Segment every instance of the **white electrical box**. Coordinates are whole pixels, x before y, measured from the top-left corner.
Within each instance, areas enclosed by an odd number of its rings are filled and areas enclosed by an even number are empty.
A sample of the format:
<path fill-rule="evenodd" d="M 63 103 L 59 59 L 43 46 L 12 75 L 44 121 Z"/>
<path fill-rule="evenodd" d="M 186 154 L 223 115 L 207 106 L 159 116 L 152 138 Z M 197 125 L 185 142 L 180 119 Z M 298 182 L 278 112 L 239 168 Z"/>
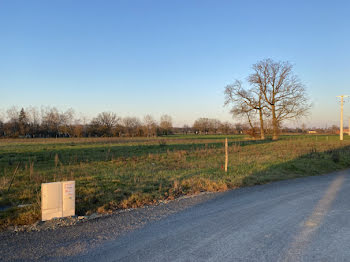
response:
<path fill-rule="evenodd" d="M 41 201 L 42 217 L 42 221 L 51 220 L 49 219 L 71 216 L 75 216 L 75 181 L 67 181 L 64 182 L 43 183 L 41 189 Z"/>

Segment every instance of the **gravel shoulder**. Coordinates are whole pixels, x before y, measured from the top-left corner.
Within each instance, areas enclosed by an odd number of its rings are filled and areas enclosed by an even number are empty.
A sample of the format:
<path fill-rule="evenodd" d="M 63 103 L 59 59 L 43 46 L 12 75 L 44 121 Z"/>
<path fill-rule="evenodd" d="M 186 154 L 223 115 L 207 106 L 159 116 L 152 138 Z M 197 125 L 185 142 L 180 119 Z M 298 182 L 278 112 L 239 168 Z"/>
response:
<path fill-rule="evenodd" d="M 112 214 L 99 216 L 94 214 L 91 218 L 72 218 L 60 219 L 44 222 L 39 222 L 30 226 L 16 227 L 4 232 L 0 232 L 0 261 L 46 261 L 50 260 L 57 261 L 63 261 L 71 257 L 84 254 L 89 250 L 96 248 L 104 242 L 113 240 L 128 232 L 141 228 L 147 224 L 157 221 L 166 217 L 210 200 L 224 193 L 202 193 L 198 195 L 181 197 L 172 201 L 165 201 L 154 206 L 146 206 L 141 208 L 122 210 Z"/>

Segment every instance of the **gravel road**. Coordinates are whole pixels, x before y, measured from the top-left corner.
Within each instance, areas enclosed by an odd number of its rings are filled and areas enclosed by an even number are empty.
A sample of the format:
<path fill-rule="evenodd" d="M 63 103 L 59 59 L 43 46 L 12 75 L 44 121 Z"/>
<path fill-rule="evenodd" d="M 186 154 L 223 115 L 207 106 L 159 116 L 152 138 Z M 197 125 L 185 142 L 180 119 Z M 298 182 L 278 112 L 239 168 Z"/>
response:
<path fill-rule="evenodd" d="M 0 261 L 157 261 L 305 261 L 350 261 L 350 251 L 348 247 L 350 242 L 350 170 L 327 175 L 296 179 L 234 190 L 222 193 L 202 194 L 197 196 L 178 200 L 156 206 L 131 210 L 92 220 L 72 226 L 36 232 L 0 233 Z"/>

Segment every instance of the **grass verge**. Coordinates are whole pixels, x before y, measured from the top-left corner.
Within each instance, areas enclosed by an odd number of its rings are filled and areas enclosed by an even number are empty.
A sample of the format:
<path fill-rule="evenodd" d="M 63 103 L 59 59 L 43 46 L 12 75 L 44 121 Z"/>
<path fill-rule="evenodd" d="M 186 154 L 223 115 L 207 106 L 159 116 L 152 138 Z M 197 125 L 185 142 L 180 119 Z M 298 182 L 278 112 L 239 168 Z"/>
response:
<path fill-rule="evenodd" d="M 195 194 L 204 191 L 222 191 L 239 187 L 267 183 L 273 181 L 321 174 L 350 167 L 350 138 L 340 142 L 337 136 L 283 136 L 277 141 L 268 140 L 260 141 L 247 140 L 244 136 L 229 136 L 229 173 L 224 173 L 224 136 L 198 136 L 194 137 L 180 136 L 167 138 L 137 139 L 68 139 L 28 141 L 24 140 L 5 140 L 0 142 L 0 211 L 0 229 L 13 225 L 30 224 L 40 219 L 40 185 L 44 182 L 76 180 L 76 210 L 78 215 L 87 215 L 95 212 L 104 213 L 112 212 L 117 209 L 136 207 L 166 199 L 173 199 L 182 195 Z M 13 173 L 17 166 L 19 167 L 14 177 Z"/>

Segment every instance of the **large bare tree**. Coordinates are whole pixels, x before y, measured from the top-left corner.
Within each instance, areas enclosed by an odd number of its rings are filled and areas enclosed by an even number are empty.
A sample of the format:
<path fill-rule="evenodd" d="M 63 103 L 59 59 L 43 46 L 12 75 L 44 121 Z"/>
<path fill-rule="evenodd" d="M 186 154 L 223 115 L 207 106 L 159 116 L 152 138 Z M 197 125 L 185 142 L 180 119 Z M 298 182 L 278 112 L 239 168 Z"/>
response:
<path fill-rule="evenodd" d="M 258 90 L 259 94 L 261 94 L 264 101 L 272 116 L 273 134 L 273 138 L 274 140 L 278 138 L 279 130 L 282 122 L 286 120 L 295 119 L 305 116 L 308 112 L 311 106 L 308 99 L 304 86 L 298 78 L 293 72 L 293 66 L 288 62 L 276 62 L 270 59 L 265 59 L 253 65 L 254 72 L 248 77 L 248 81 L 254 90 Z"/>

